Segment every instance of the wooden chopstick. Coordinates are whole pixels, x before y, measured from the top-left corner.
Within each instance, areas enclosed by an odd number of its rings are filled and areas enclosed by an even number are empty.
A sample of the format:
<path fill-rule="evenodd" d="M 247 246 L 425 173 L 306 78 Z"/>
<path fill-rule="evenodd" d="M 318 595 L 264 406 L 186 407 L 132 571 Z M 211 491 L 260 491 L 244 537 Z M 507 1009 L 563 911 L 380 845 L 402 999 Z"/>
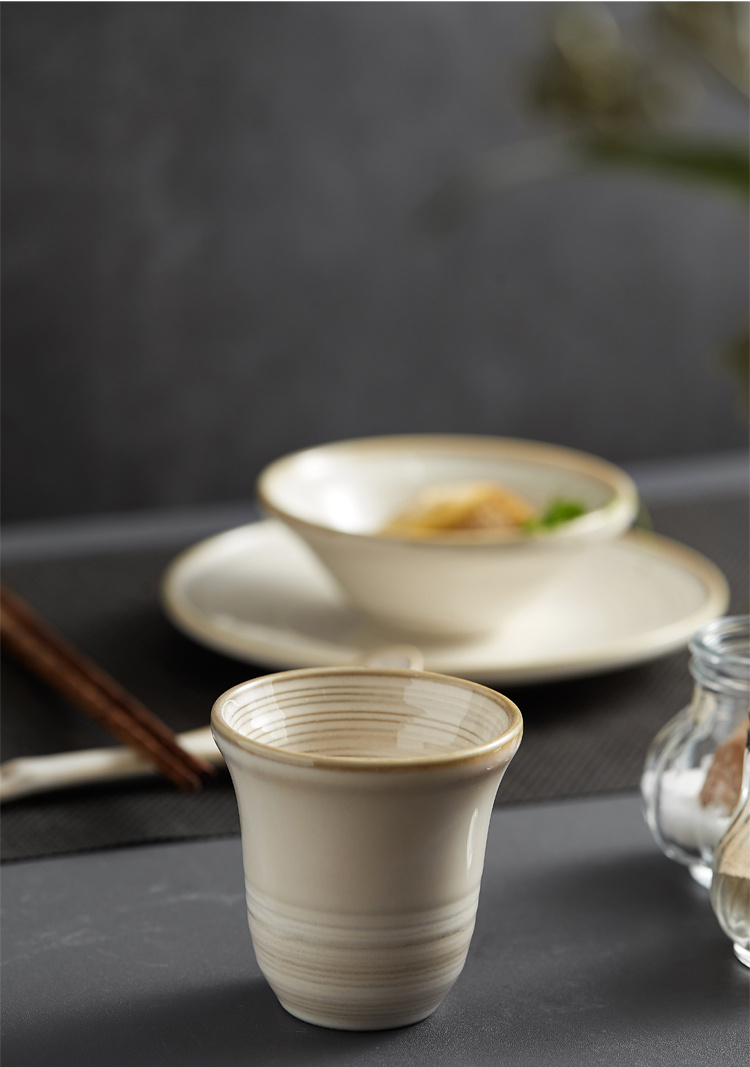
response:
<path fill-rule="evenodd" d="M 205 776 L 214 774 L 215 770 L 207 761 L 192 755 L 182 748 L 171 730 L 123 687 L 35 614 L 22 599 L 0 585 L 0 636 L 4 648 L 26 667 L 54 688 L 118 739 L 143 755 L 169 780 L 183 789 L 199 789 Z"/>

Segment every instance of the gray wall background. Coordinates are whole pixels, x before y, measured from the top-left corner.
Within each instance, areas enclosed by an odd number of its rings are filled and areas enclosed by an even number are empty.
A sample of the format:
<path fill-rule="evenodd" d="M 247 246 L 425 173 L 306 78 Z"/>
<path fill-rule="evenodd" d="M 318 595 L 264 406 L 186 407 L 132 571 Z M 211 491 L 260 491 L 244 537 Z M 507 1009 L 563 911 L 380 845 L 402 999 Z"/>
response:
<path fill-rule="evenodd" d="M 525 104 L 524 83 L 542 45 L 552 5 L 541 3 L 5 3 L 3 10 L 4 521 L 248 498 L 261 466 L 284 451 L 336 438 L 393 432 L 446 431 L 515 435 L 559 442 L 624 462 L 744 448 L 748 427 L 737 402 L 738 385 L 720 364 L 720 347 L 743 327 L 748 283 L 746 212 L 713 193 L 643 177 L 587 173 L 516 189 L 443 239 L 427 239 L 410 225 L 414 209 L 439 183 L 479 153 L 544 131 Z M 691 120 L 716 133 L 746 133 L 747 113 L 716 86 Z M 618 17 L 637 21 L 647 4 L 616 4 Z"/>

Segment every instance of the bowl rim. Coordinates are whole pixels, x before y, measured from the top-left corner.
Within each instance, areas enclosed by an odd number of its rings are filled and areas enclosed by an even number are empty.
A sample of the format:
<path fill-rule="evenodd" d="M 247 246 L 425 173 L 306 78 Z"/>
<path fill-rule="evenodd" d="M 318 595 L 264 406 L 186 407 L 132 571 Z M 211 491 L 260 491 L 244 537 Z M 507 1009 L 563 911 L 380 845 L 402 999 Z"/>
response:
<path fill-rule="evenodd" d="M 360 665 L 304 668 L 263 675 L 236 685 L 219 696 L 212 707 L 211 727 L 215 737 L 254 755 L 277 762 L 315 769 L 387 773 L 451 767 L 484 762 L 490 757 L 509 747 L 513 748 L 511 758 L 521 741 L 523 733 L 523 718 L 516 704 L 503 694 L 479 683 L 448 675 L 411 669 L 361 666 Z M 508 728 L 484 744 L 426 756 L 394 757 L 335 756 L 282 748 L 252 740 L 228 724 L 223 715 L 223 706 L 235 697 L 273 682 L 326 676 L 344 678 L 355 676 L 403 678 L 431 681 L 470 691 L 502 706 L 509 716 Z"/>
<path fill-rule="evenodd" d="M 498 436 L 459 434 L 406 434 L 374 436 L 333 441 L 290 452 L 272 461 L 260 472 L 255 485 L 256 498 L 267 513 L 292 526 L 315 533 L 384 545 L 415 546 L 429 548 L 530 545 L 535 543 L 570 542 L 605 531 L 612 524 L 624 529 L 636 518 L 639 505 L 638 490 L 632 478 L 620 467 L 602 458 L 565 446 L 528 439 Z M 369 532 L 346 531 L 327 524 L 303 518 L 273 500 L 271 481 L 282 470 L 313 454 L 360 451 L 366 453 L 401 451 L 407 447 L 437 454 L 446 451 L 480 457 L 517 459 L 581 473 L 601 482 L 611 489 L 612 497 L 603 505 L 550 530 L 527 532 L 510 532 L 502 530 L 481 530 L 442 532 L 439 536 L 419 538 Z"/>

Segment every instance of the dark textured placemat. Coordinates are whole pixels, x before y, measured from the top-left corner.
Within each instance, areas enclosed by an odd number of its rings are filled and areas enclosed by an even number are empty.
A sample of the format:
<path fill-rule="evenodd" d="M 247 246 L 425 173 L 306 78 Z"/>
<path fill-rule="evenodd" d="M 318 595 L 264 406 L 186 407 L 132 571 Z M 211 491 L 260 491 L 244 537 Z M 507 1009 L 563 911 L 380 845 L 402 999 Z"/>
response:
<path fill-rule="evenodd" d="M 3 579 L 178 732 L 206 725 L 213 700 L 225 689 L 265 670 L 213 653 L 176 632 L 161 612 L 157 593 L 162 572 L 177 548 L 14 564 L 4 568 Z M 636 787 L 647 746 L 656 732 L 688 699 L 691 687 L 685 651 L 650 664 L 583 679 L 506 689 L 524 713 L 526 737 L 498 793 L 498 804 L 625 790 Z M 199 794 L 183 794 L 157 779 L 50 793 L 5 804 L 2 813 L 2 858 L 8 860 L 119 845 L 235 833 L 239 829 L 235 802 L 228 776 L 224 773 Z M 111 744 L 111 738 L 10 661 L 3 664 L 2 759 Z M 664 505 L 650 509 L 656 530 L 703 552 L 725 572 L 732 590 L 732 613 L 748 611 L 748 499 L 728 499 Z"/>

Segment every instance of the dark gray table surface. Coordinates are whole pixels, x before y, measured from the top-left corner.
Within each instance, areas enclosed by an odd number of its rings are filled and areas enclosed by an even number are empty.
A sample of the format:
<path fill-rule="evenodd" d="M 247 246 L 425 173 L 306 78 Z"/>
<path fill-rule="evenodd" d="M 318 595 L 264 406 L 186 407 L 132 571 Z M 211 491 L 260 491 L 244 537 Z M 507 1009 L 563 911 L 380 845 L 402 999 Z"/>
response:
<path fill-rule="evenodd" d="M 522 1067 L 619 1067 L 724 1067 L 748 1063 L 748 977 L 715 920 L 706 891 L 694 884 L 685 869 L 664 858 L 651 840 L 634 794 L 495 809 L 492 819 L 476 929 L 464 972 L 437 1012 L 421 1024 L 398 1030 L 364 1033 L 333 1032 L 295 1020 L 279 1006 L 257 968 L 246 923 L 239 837 L 146 846 L 11 864 L 3 867 L 3 1067 L 64 1067 L 98 1063 L 113 1067 L 219 1067 L 281 1065 L 449 1065 Z"/>

